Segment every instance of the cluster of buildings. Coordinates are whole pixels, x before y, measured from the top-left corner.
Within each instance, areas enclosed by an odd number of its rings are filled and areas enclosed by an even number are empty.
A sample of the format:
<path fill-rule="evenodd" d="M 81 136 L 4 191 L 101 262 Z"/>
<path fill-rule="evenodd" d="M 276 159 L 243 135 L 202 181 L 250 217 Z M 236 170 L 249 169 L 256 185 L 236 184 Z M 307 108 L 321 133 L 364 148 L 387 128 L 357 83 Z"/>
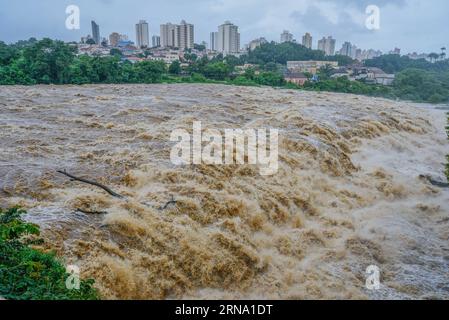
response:
<path fill-rule="evenodd" d="M 340 67 L 337 61 L 287 61 L 287 69 L 284 76 L 286 81 L 299 85 L 303 85 L 307 81 L 319 80 L 317 74 L 322 67 L 328 67 L 330 70 L 330 77 L 333 78 L 347 77 L 351 81 L 362 81 L 368 84 L 379 84 L 388 86 L 393 84 L 395 78 L 395 74 L 388 74 L 379 68 L 371 67 L 365 67 L 360 63 L 356 63 L 350 66 Z"/>
<path fill-rule="evenodd" d="M 122 59 L 134 62 L 145 60 L 159 60 L 169 64 L 177 60 L 183 60 L 185 52 L 195 53 L 199 57 L 207 56 L 211 58 L 220 53 L 224 55 L 233 55 L 237 56 L 245 52 L 254 50 L 269 41 L 262 37 L 252 40 L 242 50 L 241 45 L 241 38 L 238 26 L 228 21 L 219 26 L 216 31 L 210 33 L 210 44 L 207 50 L 207 43 L 202 42 L 199 49 L 195 44 L 195 30 L 194 25 L 183 20 L 179 24 L 167 23 L 160 25 L 160 34 L 150 37 L 149 24 L 144 20 L 140 20 L 135 26 L 136 42 L 130 41 L 126 35 L 115 32 L 111 33 L 107 39 L 100 36 L 100 27 L 95 21 L 91 22 L 93 35 L 82 38 L 79 46 L 80 52 L 92 55 L 110 55 L 110 48 L 119 48 L 122 54 Z M 317 80 L 317 73 L 320 68 L 327 66 L 331 68 L 331 78 L 346 76 L 351 81 L 362 81 L 375 84 L 391 85 L 394 80 L 394 75 L 385 73 L 382 69 L 365 67 L 359 63 L 345 67 L 339 67 L 336 61 L 288 61 L 284 74 L 287 81 L 300 85 L 309 80 Z M 331 35 L 318 40 L 316 48 L 324 52 L 326 56 L 340 55 L 349 57 L 360 62 L 383 55 L 381 51 L 372 49 L 363 50 L 349 42 L 344 42 L 340 50 L 336 51 L 336 41 Z M 297 43 L 293 35 L 287 29 L 280 34 L 280 43 L 292 42 Z M 310 33 L 306 33 L 302 37 L 301 45 L 312 50 L 313 44 L 313 38 Z M 426 54 L 413 53 L 408 55 L 411 59 L 428 58 Z M 388 53 L 401 55 L 400 48 L 396 48 Z M 241 69 L 242 73 L 245 68 L 252 66 L 246 65 Z"/>
<path fill-rule="evenodd" d="M 134 42 L 130 41 L 127 36 L 116 32 L 110 34 L 108 39 L 100 37 L 100 26 L 94 21 L 92 21 L 92 36 L 82 37 L 81 44 L 94 44 L 113 47 L 134 47 L 138 50 L 145 48 L 163 48 L 172 50 L 175 49 L 182 51 L 187 49 L 190 50 L 195 48 L 195 30 L 194 25 L 183 20 L 179 24 L 167 23 L 160 25 L 160 35 L 154 35 L 150 38 L 149 24 L 145 20 L 141 20 L 135 25 L 136 41 Z M 218 30 L 210 33 L 209 51 L 213 53 L 221 53 L 224 55 L 237 55 L 255 49 L 268 41 L 263 37 L 250 41 L 242 50 L 241 43 L 241 37 L 239 31 L 239 27 L 229 21 L 225 21 L 222 25 L 218 26 Z M 363 50 L 348 42 L 344 42 L 340 50 L 336 52 L 336 40 L 331 36 L 327 36 L 317 41 L 317 49 L 323 51 L 328 57 L 337 54 L 350 57 L 356 60 L 361 61 L 374 58 L 383 55 L 381 51 L 371 49 L 367 50 Z M 312 50 L 313 44 L 313 36 L 309 33 L 305 33 L 302 37 L 301 45 Z M 290 42 L 297 43 L 292 33 L 285 29 L 280 36 L 280 43 Z M 409 56 L 417 59 L 423 56 L 415 53 Z M 396 48 L 389 53 L 400 54 L 400 49 Z M 91 51 L 100 51 L 102 50 L 91 49 Z M 204 42 L 203 45 L 208 46 Z"/>
<path fill-rule="evenodd" d="M 92 34 L 82 38 L 78 46 L 80 54 L 84 54 L 100 56 L 105 56 L 110 55 L 111 48 L 118 48 L 122 54 L 122 59 L 134 62 L 145 60 L 157 60 L 164 61 L 169 64 L 176 60 L 181 60 L 186 50 L 200 57 L 206 55 L 211 58 L 220 53 L 224 55 L 238 55 L 242 52 L 241 48 L 239 28 L 235 25 L 228 21 L 219 26 L 217 31 L 211 33 L 211 41 L 209 50 L 207 50 L 207 43 L 202 42 L 199 49 L 195 47 L 195 30 L 194 25 L 183 20 L 179 24 L 167 23 L 160 25 L 160 31 L 159 35 L 153 35 L 150 39 L 150 30 L 148 22 L 144 20 L 140 20 L 135 26 L 135 42 L 131 41 L 126 35 L 116 32 L 112 32 L 108 38 L 100 37 L 100 26 L 94 21 L 91 22 Z M 266 41 L 262 37 L 258 43 L 253 44 L 253 49 Z"/>
<path fill-rule="evenodd" d="M 331 67 L 334 70 L 338 68 L 338 62 L 334 61 L 311 61 L 287 61 L 287 69 L 284 75 L 285 81 L 293 83 L 302 86 L 306 81 L 311 80 L 317 80 L 317 74 L 320 68 L 327 66 Z"/>
<path fill-rule="evenodd" d="M 160 35 L 153 35 L 150 40 L 150 32 L 148 22 L 144 20 L 140 20 L 135 26 L 136 42 L 130 41 L 127 36 L 116 32 L 111 33 L 108 39 L 100 37 L 100 26 L 94 21 L 91 22 L 92 28 L 92 34 L 81 38 L 81 44 L 116 47 L 134 46 L 136 49 L 153 48 L 157 47 L 182 50 L 193 49 L 195 42 L 195 32 L 194 25 L 183 20 L 179 24 L 167 23 L 160 25 Z M 218 26 L 218 31 L 211 33 L 211 37 L 210 50 L 225 54 L 239 54 L 241 50 L 239 27 L 226 20 L 222 25 Z"/>
<path fill-rule="evenodd" d="M 377 50 L 372 49 L 368 50 L 364 50 L 360 49 L 353 45 L 349 42 L 345 42 L 340 50 L 336 52 L 336 40 L 331 36 L 327 36 L 329 37 L 324 37 L 317 42 L 317 49 L 322 51 L 328 56 L 332 56 L 336 54 L 347 56 L 360 61 L 371 59 L 378 56 L 382 55 L 382 52 Z M 280 39 L 280 43 L 290 42 L 297 43 L 292 34 L 289 31 L 285 30 L 281 34 Z M 313 43 L 313 39 L 310 33 L 305 33 L 302 37 L 301 44 L 307 48 L 312 49 Z M 399 50 L 399 55 L 401 50 L 396 48 L 395 50 Z"/>
<path fill-rule="evenodd" d="M 280 39 L 280 43 L 291 42 L 295 43 L 298 42 L 294 39 L 293 34 L 291 34 L 288 30 L 284 30 L 281 34 Z M 305 47 L 309 49 L 312 49 L 312 35 L 311 37 L 310 33 L 305 33 L 302 38 L 302 40 L 301 44 Z"/>
<path fill-rule="evenodd" d="M 150 31 L 148 22 L 141 20 L 135 26 L 135 34 L 136 38 L 135 42 L 129 40 L 128 36 L 115 32 L 111 33 L 107 39 L 100 36 L 100 26 L 94 21 L 91 22 L 92 34 L 81 38 L 81 44 L 116 47 L 116 48 L 133 47 L 137 50 L 145 48 L 155 49 L 154 48 L 176 49 L 180 51 L 188 49 L 190 50 L 195 48 L 195 30 L 194 25 L 183 20 L 179 24 L 167 23 L 160 25 L 160 35 L 153 35 L 150 39 Z M 209 51 L 213 53 L 221 53 L 224 55 L 238 55 L 254 49 L 269 41 L 262 37 L 251 41 L 242 49 L 241 44 L 241 38 L 238 26 L 226 20 L 222 25 L 218 26 L 218 30 L 210 33 Z M 336 40 L 331 36 L 327 36 L 317 41 L 316 49 L 322 51 L 328 56 L 332 56 L 337 54 L 350 57 L 355 60 L 362 61 L 383 55 L 382 51 L 371 49 L 367 50 L 363 50 L 354 45 L 350 42 L 344 42 L 340 50 L 336 51 Z M 292 33 L 285 29 L 280 36 L 280 43 L 290 42 L 297 43 Z M 310 33 L 306 33 L 302 36 L 301 43 L 306 48 L 312 49 L 313 45 L 313 38 Z M 412 59 L 428 59 L 427 54 L 421 54 L 413 53 L 408 55 Z M 97 54 L 105 50 L 97 48 L 85 48 L 82 50 Z M 388 53 L 401 55 L 401 51 L 398 47 Z M 203 42 L 204 47 L 208 44 Z"/>
<path fill-rule="evenodd" d="M 332 72 L 331 78 L 337 78 L 345 76 L 351 81 L 362 81 L 368 84 L 379 84 L 389 86 L 393 84 L 395 78 L 395 74 L 388 74 L 379 68 L 373 67 L 366 67 L 359 64 L 348 66 L 336 69 Z"/>
<path fill-rule="evenodd" d="M 320 40 L 318 40 L 317 49 L 323 51 L 327 55 L 335 55 L 335 50 L 336 40 L 329 36 L 328 38 L 324 37 Z M 280 39 L 280 43 L 290 42 L 297 43 L 292 34 L 288 30 L 284 30 L 281 34 Z M 310 33 L 305 33 L 302 37 L 301 44 L 308 49 L 312 49 L 313 39 Z"/>
<path fill-rule="evenodd" d="M 331 56 L 335 54 L 335 52 L 336 40 L 331 37 L 333 36 L 328 36 L 327 38 L 325 37 L 318 41 L 318 50 L 324 51 L 326 55 Z"/>
<path fill-rule="evenodd" d="M 349 42 L 344 42 L 341 49 L 337 53 L 337 54 L 350 57 L 356 60 L 361 61 L 374 58 L 382 55 L 383 54 L 381 51 L 377 50 L 370 49 L 368 50 L 363 50 L 354 45 Z"/>

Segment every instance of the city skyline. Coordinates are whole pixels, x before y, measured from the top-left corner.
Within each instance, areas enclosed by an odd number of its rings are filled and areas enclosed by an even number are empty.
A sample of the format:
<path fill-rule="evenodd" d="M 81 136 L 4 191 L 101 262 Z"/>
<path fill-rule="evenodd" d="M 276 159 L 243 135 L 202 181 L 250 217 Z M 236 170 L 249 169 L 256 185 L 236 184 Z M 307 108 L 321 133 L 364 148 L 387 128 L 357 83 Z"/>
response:
<path fill-rule="evenodd" d="M 135 23 L 140 20 L 146 20 L 149 25 L 149 36 L 159 35 L 159 26 L 167 21 L 180 21 L 184 19 L 195 25 L 195 43 L 206 41 L 210 46 L 210 33 L 225 21 L 230 20 L 239 27 L 241 47 L 253 40 L 262 37 L 270 41 L 278 41 L 283 30 L 288 30 L 299 43 L 306 32 L 313 36 L 313 48 L 317 49 L 317 40 L 331 35 L 337 42 L 338 49 L 345 41 L 357 44 L 361 48 L 373 48 L 387 52 L 399 46 L 403 53 L 437 51 L 448 42 L 443 31 L 446 27 L 443 7 L 449 8 L 449 4 L 442 1 L 437 11 L 423 0 L 370 1 L 381 8 L 381 29 L 377 31 L 364 30 L 364 8 L 369 2 L 351 0 L 339 1 L 341 9 L 332 11 L 336 2 L 318 0 L 314 1 L 300 0 L 293 3 L 289 0 L 284 1 L 290 3 L 288 11 L 284 2 L 277 5 L 278 9 L 273 12 L 263 11 L 274 7 L 274 1 L 260 1 L 260 5 L 256 5 L 253 0 L 243 3 L 236 1 L 212 1 L 200 0 L 189 6 L 178 0 L 172 0 L 169 4 L 152 1 L 133 0 L 126 3 L 117 0 L 77 1 L 81 11 L 81 29 L 72 31 L 65 29 L 64 23 L 66 18 L 65 9 L 70 1 L 58 1 L 44 0 L 40 2 L 40 6 L 28 0 L 4 3 L 0 7 L 0 40 L 9 43 L 33 37 L 40 38 L 47 37 L 70 41 L 78 41 L 80 37 L 90 34 L 91 25 L 90 21 L 94 20 L 101 28 L 101 36 L 106 38 L 113 32 L 128 35 L 131 39 L 135 39 Z M 40 12 L 46 16 L 40 21 L 35 21 L 27 14 L 28 10 Z M 287 18 L 281 22 L 274 18 L 282 15 Z M 199 16 L 205 12 L 209 13 L 208 20 Z M 427 35 L 432 28 L 432 38 Z M 135 4 L 139 4 L 139 10 L 135 10 Z M 398 11 L 402 11 L 400 17 L 396 17 Z M 398 23 L 405 17 L 404 23 Z"/>
<path fill-rule="evenodd" d="M 150 43 L 148 23 L 144 20 L 140 20 L 136 27 L 136 42 L 128 41 L 127 35 L 121 34 L 114 32 L 109 35 L 109 45 L 116 48 L 120 42 L 123 45 L 134 45 L 138 48 L 155 48 L 157 47 L 178 49 L 182 50 L 194 48 L 194 25 L 182 20 L 180 24 L 165 23 L 160 25 L 160 35 L 154 34 Z M 385 52 L 371 48 L 367 49 L 360 48 L 348 41 L 344 42 L 340 50 L 336 49 L 337 40 L 330 36 L 317 40 L 316 48 L 313 45 L 313 38 L 311 34 L 307 32 L 302 36 L 302 41 L 300 42 L 295 39 L 294 35 L 287 30 L 283 30 L 280 36 L 279 44 L 289 42 L 300 44 L 309 49 L 319 50 L 324 52 L 327 56 L 342 55 L 360 61 L 377 57 L 383 54 L 394 54 L 401 55 L 401 49 L 396 47 L 392 50 Z M 218 26 L 218 32 L 214 31 L 210 33 L 210 43 L 203 41 L 200 43 L 205 45 L 207 49 L 225 54 L 237 54 L 245 52 L 248 50 L 253 50 L 262 44 L 269 42 L 263 37 L 257 38 L 242 46 L 240 42 L 240 38 L 239 27 L 233 24 L 229 21 L 225 21 L 222 25 Z M 92 28 L 92 34 L 97 34 L 97 36 L 88 35 L 81 38 L 81 43 L 86 43 L 86 40 L 91 39 L 97 44 L 108 42 L 108 37 L 101 37 L 99 43 L 95 40 L 100 34 L 100 26 L 91 20 Z M 428 54 L 424 53 L 411 52 L 406 55 L 414 59 L 420 58 L 424 59 L 428 59 Z"/>
<path fill-rule="evenodd" d="M 128 36 L 114 32 L 109 35 L 109 46 L 116 47 L 133 44 L 138 48 L 154 48 L 158 47 L 165 48 L 192 49 L 194 44 L 194 25 L 188 23 L 183 19 L 179 25 L 170 23 L 160 25 L 160 33 L 162 37 L 158 35 L 153 35 L 150 46 L 148 27 L 148 23 L 144 20 L 140 20 L 136 27 L 136 43 L 128 41 Z M 218 31 L 211 32 L 209 46 L 204 42 L 200 43 L 206 45 L 210 50 L 225 54 L 236 54 L 255 49 L 262 44 L 268 41 L 263 37 L 258 38 L 251 41 L 247 44 L 243 48 L 240 43 L 240 34 L 238 31 L 238 27 L 229 21 L 225 21 L 222 25 L 218 26 Z M 327 56 L 340 55 L 347 56 L 359 61 L 376 57 L 385 54 L 379 50 L 359 48 L 350 42 L 345 41 L 340 50 L 336 50 L 336 40 L 329 36 L 317 41 L 317 45 L 315 49 L 323 51 Z M 280 36 L 280 43 L 288 42 L 299 43 L 288 30 L 284 30 Z M 307 48 L 313 48 L 313 38 L 309 33 L 305 33 L 300 44 Z M 99 26 L 92 20 L 92 33 L 96 32 L 99 36 Z M 414 58 L 427 58 L 427 54 L 420 54 L 414 53 L 408 55 Z M 81 43 L 85 44 L 87 39 L 95 39 L 90 35 L 81 38 Z M 401 54 L 401 48 L 395 48 L 388 53 Z M 107 41 L 107 38 L 102 37 L 103 41 Z"/>

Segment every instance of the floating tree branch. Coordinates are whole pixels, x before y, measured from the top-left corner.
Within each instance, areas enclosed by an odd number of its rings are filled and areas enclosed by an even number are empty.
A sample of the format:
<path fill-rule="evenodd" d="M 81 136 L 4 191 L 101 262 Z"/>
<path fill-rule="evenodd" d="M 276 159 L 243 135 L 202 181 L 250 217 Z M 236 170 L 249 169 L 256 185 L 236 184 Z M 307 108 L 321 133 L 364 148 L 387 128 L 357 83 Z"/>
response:
<path fill-rule="evenodd" d="M 115 197 L 119 198 L 123 198 L 125 197 L 115 192 L 108 187 L 104 185 L 97 182 L 75 176 L 68 173 L 64 170 L 65 171 L 58 170 L 57 172 L 62 174 L 68 177 L 72 180 L 74 181 L 78 181 L 84 183 L 98 187 L 102 189 L 112 196 Z"/>

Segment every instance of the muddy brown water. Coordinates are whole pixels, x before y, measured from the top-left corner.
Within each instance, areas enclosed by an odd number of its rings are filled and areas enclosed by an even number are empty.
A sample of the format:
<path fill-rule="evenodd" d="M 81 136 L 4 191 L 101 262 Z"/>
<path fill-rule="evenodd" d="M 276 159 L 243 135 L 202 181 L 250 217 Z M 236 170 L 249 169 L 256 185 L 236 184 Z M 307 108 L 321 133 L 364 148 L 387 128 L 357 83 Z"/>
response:
<path fill-rule="evenodd" d="M 30 212 L 27 218 L 42 227 L 47 249 L 54 249 L 67 263 L 79 265 L 85 277 L 93 277 L 103 297 L 113 299 L 220 298 L 354 299 L 358 298 L 403 299 L 449 298 L 449 190 L 433 186 L 419 175 L 428 175 L 438 181 L 445 181 L 444 166 L 449 147 L 445 132 L 445 111 L 430 106 L 350 95 L 216 85 L 117 85 L 0 87 L 0 206 L 20 204 Z M 257 167 L 249 165 L 217 166 L 197 165 L 177 167 L 170 162 L 170 133 L 177 128 L 191 129 L 193 121 L 201 121 L 203 128 L 279 128 L 279 172 L 273 176 L 261 176 Z M 98 188 L 72 181 L 55 172 L 64 169 L 73 174 L 101 182 L 126 196 L 126 200 L 113 198 Z M 377 265 L 381 273 L 381 290 L 371 291 L 365 288 L 366 267 Z M 157 209 L 171 199 L 172 194 L 177 203 L 162 211 Z M 104 212 L 108 214 L 85 214 L 75 210 Z"/>

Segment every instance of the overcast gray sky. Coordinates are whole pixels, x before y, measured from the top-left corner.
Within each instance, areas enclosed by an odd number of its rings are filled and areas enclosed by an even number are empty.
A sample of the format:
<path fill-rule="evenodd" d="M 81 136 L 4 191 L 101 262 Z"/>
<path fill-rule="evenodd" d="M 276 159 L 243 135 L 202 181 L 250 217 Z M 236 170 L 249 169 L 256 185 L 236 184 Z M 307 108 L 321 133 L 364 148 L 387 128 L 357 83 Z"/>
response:
<path fill-rule="evenodd" d="M 77 40 L 82 36 L 90 34 L 90 20 L 94 19 L 100 26 L 101 36 L 107 36 L 114 31 L 127 34 L 131 40 L 135 39 L 135 23 L 142 18 L 149 22 L 151 35 L 159 33 L 159 24 L 167 22 L 179 22 L 182 18 L 195 25 L 195 42 L 209 41 L 209 33 L 216 30 L 217 26 L 225 21 L 229 20 L 239 26 L 243 45 L 255 38 L 263 36 L 269 40 L 279 41 L 281 30 L 288 29 L 298 40 L 306 32 L 312 33 L 314 48 L 319 37 L 331 35 L 337 39 L 338 50 L 344 41 L 349 41 L 364 49 L 372 48 L 387 51 L 399 46 L 403 53 L 416 51 L 421 52 L 440 51 L 441 46 L 449 46 L 449 1 L 445 0 L 167 0 L 163 1 L 149 0 L 0 0 L 0 40 L 8 43 L 23 39 L 49 37 L 68 41 Z M 81 29 L 72 31 L 65 28 L 65 8 L 71 4 L 78 5 L 81 11 Z M 379 6 L 381 11 L 380 30 L 370 31 L 365 26 L 366 15 L 365 10 L 370 3 Z"/>

